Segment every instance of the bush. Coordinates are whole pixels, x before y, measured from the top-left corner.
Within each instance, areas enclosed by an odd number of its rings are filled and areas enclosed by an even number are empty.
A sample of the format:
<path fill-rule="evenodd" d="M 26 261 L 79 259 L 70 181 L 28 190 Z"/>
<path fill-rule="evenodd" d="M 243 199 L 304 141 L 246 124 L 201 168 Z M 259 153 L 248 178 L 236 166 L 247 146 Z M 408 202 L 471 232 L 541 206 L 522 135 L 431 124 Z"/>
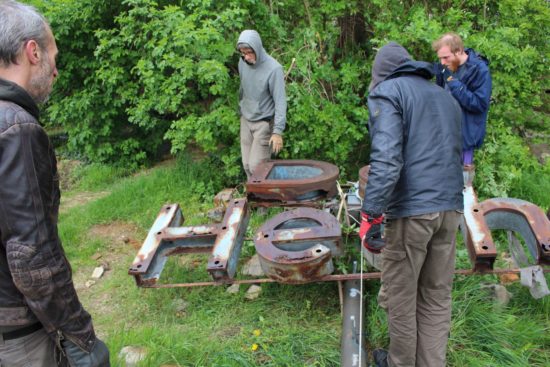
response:
<path fill-rule="evenodd" d="M 278 2 L 253 0 L 216 2 L 207 0 L 179 1 L 127 0 L 118 2 L 55 0 L 39 3 L 51 20 L 59 42 L 61 75 L 45 119 L 51 125 L 61 125 L 69 134 L 69 149 L 95 162 L 118 162 L 135 167 L 153 161 L 166 151 L 166 141 L 174 152 L 183 152 L 191 143 L 208 153 L 230 184 L 241 178 L 237 95 L 239 79 L 236 67 L 238 59 L 234 46 L 239 33 L 245 28 L 256 28 L 262 36 L 266 50 L 282 64 L 287 74 L 288 121 L 282 158 L 312 158 L 326 160 L 338 164 L 346 177 L 357 180 L 357 169 L 368 162 L 367 112 L 365 101 L 373 56 L 377 48 L 390 40 L 401 42 L 416 59 L 437 61 L 430 43 L 446 31 L 457 31 L 464 39 L 466 44 L 489 57 L 494 86 L 486 144 L 476 157 L 478 168 L 477 184 L 480 197 L 507 195 L 525 173 L 542 171 L 543 167 L 532 158 L 521 135 L 531 131 L 547 134 L 550 124 L 546 91 L 550 89 L 545 73 L 549 54 L 547 40 L 550 11 L 545 1 L 507 0 L 426 1 L 422 2 L 390 0 L 317 2 L 310 0 Z"/>

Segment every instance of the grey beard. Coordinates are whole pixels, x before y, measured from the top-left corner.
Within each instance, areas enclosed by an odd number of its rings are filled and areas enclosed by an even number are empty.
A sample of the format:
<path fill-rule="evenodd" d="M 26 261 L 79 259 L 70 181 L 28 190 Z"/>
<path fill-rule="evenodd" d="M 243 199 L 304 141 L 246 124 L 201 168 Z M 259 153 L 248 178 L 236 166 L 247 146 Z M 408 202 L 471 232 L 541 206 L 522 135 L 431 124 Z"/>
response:
<path fill-rule="evenodd" d="M 29 93 L 37 105 L 38 104 L 42 104 L 48 101 L 51 90 L 50 77 L 48 73 L 43 72 L 48 67 L 44 64 L 41 68 L 41 74 L 32 78 L 29 83 Z"/>

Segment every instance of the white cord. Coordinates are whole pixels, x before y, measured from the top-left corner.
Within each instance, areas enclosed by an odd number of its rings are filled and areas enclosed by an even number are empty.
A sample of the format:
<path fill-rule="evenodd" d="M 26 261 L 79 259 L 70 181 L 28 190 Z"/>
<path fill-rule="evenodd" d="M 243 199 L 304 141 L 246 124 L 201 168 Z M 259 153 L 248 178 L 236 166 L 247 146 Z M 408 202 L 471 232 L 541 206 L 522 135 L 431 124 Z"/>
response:
<path fill-rule="evenodd" d="M 360 263 L 361 261 L 360 270 L 360 276 L 361 274 L 360 283 L 360 305 L 359 326 L 359 367 L 363 366 L 362 365 L 361 363 L 362 361 L 362 341 L 363 327 L 362 323 L 363 315 L 363 277 L 362 279 L 363 273 L 363 261 L 362 250 L 361 248 L 360 255 Z M 362 247 L 361 243 L 359 247 Z"/>

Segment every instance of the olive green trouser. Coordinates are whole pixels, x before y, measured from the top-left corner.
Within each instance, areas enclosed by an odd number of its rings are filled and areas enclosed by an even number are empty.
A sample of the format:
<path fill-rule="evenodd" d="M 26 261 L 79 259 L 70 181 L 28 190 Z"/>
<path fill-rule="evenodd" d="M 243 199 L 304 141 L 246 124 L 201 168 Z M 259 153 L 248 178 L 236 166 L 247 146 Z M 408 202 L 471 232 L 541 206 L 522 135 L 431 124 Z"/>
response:
<path fill-rule="evenodd" d="M 390 341 L 388 360 L 389 366 L 396 367 L 408 366 L 429 367 L 445 367 L 447 342 L 450 329 L 451 313 L 451 293 L 455 262 L 455 238 L 461 214 L 453 210 L 390 220 L 385 224 L 385 234 L 386 246 L 382 253 L 382 285 L 378 300 L 381 307 L 387 310 Z"/>
<path fill-rule="evenodd" d="M 269 159 L 271 154 L 270 149 L 269 142 L 271 135 L 271 125 L 269 121 L 260 121 L 252 122 L 247 120 L 241 116 L 240 123 L 240 137 L 242 161 L 245 172 L 248 178 L 250 177 L 258 164 Z"/>

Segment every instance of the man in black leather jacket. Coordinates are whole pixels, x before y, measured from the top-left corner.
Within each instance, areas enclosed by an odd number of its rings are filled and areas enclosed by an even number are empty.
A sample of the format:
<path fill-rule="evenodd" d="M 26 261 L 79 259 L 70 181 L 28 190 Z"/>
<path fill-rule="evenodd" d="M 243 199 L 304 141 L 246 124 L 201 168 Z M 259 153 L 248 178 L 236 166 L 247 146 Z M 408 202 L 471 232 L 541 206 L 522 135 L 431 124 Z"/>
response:
<path fill-rule="evenodd" d="M 388 311 L 390 343 L 388 357 L 380 351 L 375 351 L 375 362 L 380 366 L 410 366 L 445 367 L 446 344 L 450 327 L 451 305 L 451 290 L 454 270 L 455 250 L 455 236 L 463 207 L 461 149 L 461 109 L 450 94 L 430 81 L 433 76 L 433 67 L 429 63 L 414 61 L 403 47 L 393 42 L 381 47 L 375 58 L 368 98 L 369 118 L 369 132 L 371 140 L 370 167 L 362 209 L 362 221 L 360 233 L 364 247 L 370 252 L 382 252 L 382 287 L 379 297 L 379 304 Z M 385 238 L 381 238 L 381 225 L 385 214 L 386 220 L 384 231 Z"/>
<path fill-rule="evenodd" d="M 0 365 L 13 367 L 22 366 L 55 366 L 68 361 L 71 366 L 109 366 L 109 353 L 104 343 L 95 336 L 91 318 L 81 305 L 72 282 L 71 269 L 58 236 L 57 223 L 60 194 L 55 153 L 46 133 L 39 123 L 38 103 L 43 103 L 48 97 L 57 73 L 56 64 L 57 48 L 53 34 L 45 19 L 34 8 L 12 1 L 0 0 L 0 294 Z"/>

